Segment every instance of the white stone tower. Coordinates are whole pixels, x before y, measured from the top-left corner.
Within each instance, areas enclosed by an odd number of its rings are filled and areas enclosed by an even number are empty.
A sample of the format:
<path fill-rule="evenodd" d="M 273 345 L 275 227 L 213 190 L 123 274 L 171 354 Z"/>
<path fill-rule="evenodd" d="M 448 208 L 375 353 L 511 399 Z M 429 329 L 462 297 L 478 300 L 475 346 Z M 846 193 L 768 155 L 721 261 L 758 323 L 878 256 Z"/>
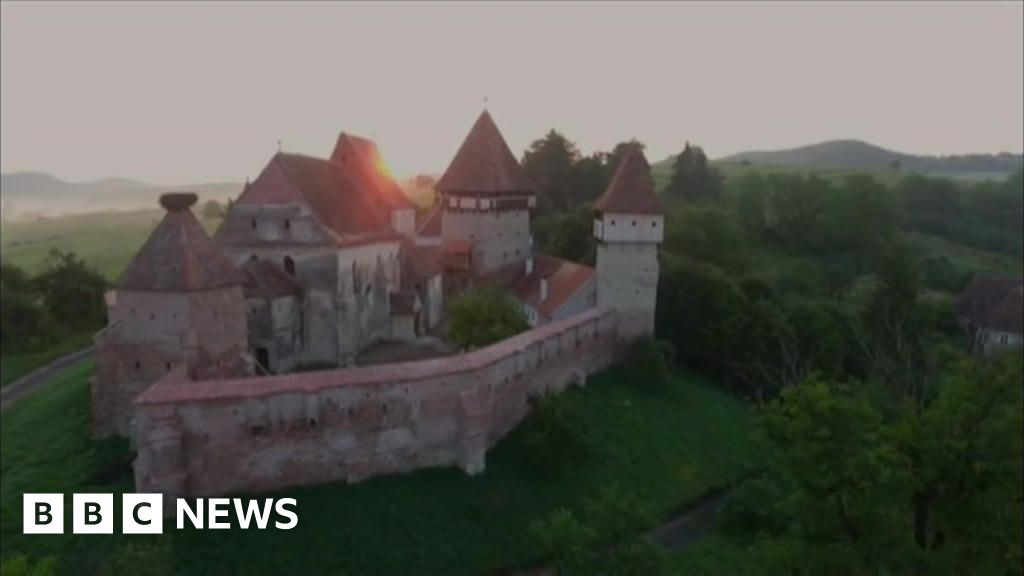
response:
<path fill-rule="evenodd" d="M 616 310 L 619 314 L 620 337 L 629 338 L 653 333 L 659 272 L 658 250 L 663 238 L 664 212 L 656 195 L 649 165 L 639 147 L 629 147 L 620 163 L 607 189 L 595 204 L 594 234 L 597 241 L 597 301 L 599 306 Z"/>
<path fill-rule="evenodd" d="M 442 225 L 442 241 L 446 252 L 453 251 L 467 254 L 469 258 L 468 267 L 476 273 L 487 273 L 510 266 L 521 266 L 532 257 L 532 240 L 530 234 L 530 209 L 536 205 L 535 189 L 510 150 L 489 113 L 485 110 L 478 118 L 444 174 L 436 185 L 441 207 Z"/>

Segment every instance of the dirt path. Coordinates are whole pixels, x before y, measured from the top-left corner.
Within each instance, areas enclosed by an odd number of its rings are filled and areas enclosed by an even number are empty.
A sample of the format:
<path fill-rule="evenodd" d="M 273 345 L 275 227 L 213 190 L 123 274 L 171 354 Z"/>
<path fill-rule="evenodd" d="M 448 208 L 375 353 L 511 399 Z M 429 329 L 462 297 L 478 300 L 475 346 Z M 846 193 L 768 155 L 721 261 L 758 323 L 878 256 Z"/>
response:
<path fill-rule="evenodd" d="M 713 530 L 716 524 L 718 511 L 730 491 L 721 491 L 707 496 L 696 503 L 689 509 L 678 516 L 646 534 L 644 538 L 670 551 L 680 551 L 697 542 Z"/>
<path fill-rule="evenodd" d="M 79 362 L 92 354 L 94 347 L 90 346 L 61 357 L 46 365 L 41 367 L 14 381 L 0 389 L 0 410 L 4 410 L 19 400 L 25 397 L 46 384 L 59 372 Z"/>

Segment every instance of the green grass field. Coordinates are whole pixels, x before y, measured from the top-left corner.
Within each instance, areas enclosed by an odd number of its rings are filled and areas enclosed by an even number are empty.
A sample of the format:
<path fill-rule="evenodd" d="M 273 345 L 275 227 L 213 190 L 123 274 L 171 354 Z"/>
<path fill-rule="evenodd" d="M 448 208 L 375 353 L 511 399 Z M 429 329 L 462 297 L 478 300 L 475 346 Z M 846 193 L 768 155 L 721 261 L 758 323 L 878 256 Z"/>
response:
<path fill-rule="evenodd" d="M 0 355 L 0 387 L 5 386 L 35 369 L 47 364 L 66 354 L 76 351 L 91 344 L 93 332 L 89 331 L 70 335 L 46 349 L 27 352 L 9 352 L 5 350 Z"/>
<path fill-rule="evenodd" d="M 925 257 L 934 255 L 947 257 L 957 269 L 965 272 L 996 276 L 1021 277 L 1024 272 L 1024 260 L 1005 254 L 980 250 L 956 244 L 938 236 L 918 233 L 912 233 L 907 236 L 910 245 Z"/>
<path fill-rule="evenodd" d="M 0 236 L 3 259 L 34 274 L 44 269 L 47 255 L 51 249 L 73 251 L 110 280 L 117 278 L 163 216 L 162 209 L 117 212 L 113 211 L 74 215 L 37 220 L 4 222 Z M 207 231 L 212 233 L 219 224 L 219 220 L 201 220 Z"/>
<path fill-rule="evenodd" d="M 613 369 L 592 379 L 585 389 L 566 392 L 570 409 L 587 424 L 592 457 L 569 472 L 553 477 L 540 474 L 528 464 L 522 426 L 488 454 L 487 471 L 473 479 L 454 469 L 432 469 L 401 476 L 384 477 L 349 486 L 338 484 L 285 490 L 276 495 L 297 498 L 299 526 L 291 531 L 175 531 L 170 523 L 161 537 L 85 536 L 27 536 L 21 534 L 21 496 L 22 492 L 72 491 L 122 492 L 131 488 L 129 452 L 124 441 L 91 442 L 88 435 L 90 362 L 66 372 L 57 382 L 4 412 L 0 458 L 2 462 L 2 557 L 24 554 L 35 561 L 48 555 L 59 559 L 58 574 L 131 573 L 133 569 L 157 574 L 165 563 L 177 574 L 350 574 L 354 575 L 461 574 L 495 573 L 499 568 L 529 564 L 538 557 L 529 539 L 527 525 L 559 506 L 575 507 L 611 483 L 636 495 L 662 518 L 710 490 L 763 465 L 769 457 L 755 433 L 749 406 L 693 377 L 679 376 L 668 391 L 655 393 L 632 386 L 624 373 Z"/>

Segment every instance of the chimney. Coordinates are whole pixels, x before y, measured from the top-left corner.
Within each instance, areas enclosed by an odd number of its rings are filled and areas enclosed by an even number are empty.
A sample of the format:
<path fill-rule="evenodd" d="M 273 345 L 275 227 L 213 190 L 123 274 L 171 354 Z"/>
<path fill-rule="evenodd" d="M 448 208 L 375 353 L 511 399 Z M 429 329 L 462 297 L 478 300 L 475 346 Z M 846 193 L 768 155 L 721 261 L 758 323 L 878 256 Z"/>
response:
<path fill-rule="evenodd" d="M 548 278 L 542 278 L 540 282 L 540 301 L 543 302 L 548 298 Z"/>
<path fill-rule="evenodd" d="M 525 274 L 528 275 L 533 272 L 534 264 L 533 257 L 531 256 L 525 260 Z"/>

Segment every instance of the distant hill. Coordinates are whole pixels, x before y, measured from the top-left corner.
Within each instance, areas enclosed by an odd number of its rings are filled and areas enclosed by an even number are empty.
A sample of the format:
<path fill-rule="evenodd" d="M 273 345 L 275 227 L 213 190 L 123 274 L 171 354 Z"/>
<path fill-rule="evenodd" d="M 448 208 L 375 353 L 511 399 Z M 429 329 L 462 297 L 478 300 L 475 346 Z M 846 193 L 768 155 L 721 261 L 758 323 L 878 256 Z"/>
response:
<path fill-rule="evenodd" d="M 202 201 L 213 199 L 223 202 L 238 195 L 242 187 L 240 183 L 220 182 L 185 185 L 157 185 L 124 178 L 107 178 L 86 182 L 67 182 L 48 173 L 36 172 L 19 172 L 0 175 L 0 195 L 4 219 L 19 219 L 111 210 L 130 210 L 155 207 L 160 194 L 173 190 L 184 190 L 196 192 Z"/>
<path fill-rule="evenodd" d="M 871 170 L 896 169 L 902 172 L 920 173 L 958 177 L 1003 177 L 1019 169 L 1022 164 L 1022 155 L 1009 153 L 936 156 L 915 155 L 890 150 L 857 140 L 834 140 L 786 150 L 744 152 L 721 158 L 719 162 L 729 162 L 768 165 L 783 165 L 825 170 Z"/>

